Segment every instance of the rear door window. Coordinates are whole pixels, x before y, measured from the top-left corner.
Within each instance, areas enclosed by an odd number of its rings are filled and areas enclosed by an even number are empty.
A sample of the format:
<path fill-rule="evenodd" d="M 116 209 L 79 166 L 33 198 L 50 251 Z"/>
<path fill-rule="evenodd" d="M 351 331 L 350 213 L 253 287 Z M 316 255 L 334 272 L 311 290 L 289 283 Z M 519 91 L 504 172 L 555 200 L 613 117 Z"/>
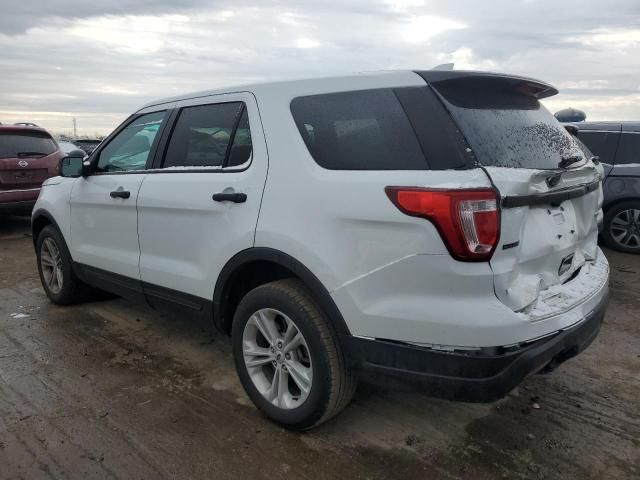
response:
<path fill-rule="evenodd" d="M 25 157 L 44 156 L 52 154 L 57 150 L 57 146 L 55 142 L 50 136 L 45 133 L 31 132 L 18 133 L 14 132 L 0 132 L 0 158 L 14 158 Z"/>
<path fill-rule="evenodd" d="M 309 151 L 316 162 L 324 168 L 335 170 L 423 170 L 427 168 L 427 164 L 411 125 L 392 89 L 380 89 L 315 95 L 295 98 L 291 104 L 291 111 L 299 131 Z"/>
<path fill-rule="evenodd" d="M 433 84 L 445 103 L 468 142 L 480 164 L 490 166 L 535 169 L 558 169 L 561 160 L 577 157 L 584 161 L 585 154 L 572 137 L 553 116 L 535 97 L 504 89 L 502 85 L 490 80 L 486 82 L 467 83 L 463 85 L 445 84 L 440 86 Z M 574 166 L 579 166 L 579 162 L 575 162 Z"/>
<path fill-rule="evenodd" d="M 601 162 L 613 165 L 616 154 L 616 150 L 618 142 L 619 132 L 609 131 L 601 131 L 579 130 L 578 137 L 589 149 L 594 155 L 598 156 Z"/>
<path fill-rule="evenodd" d="M 615 162 L 616 165 L 629 164 L 636 164 L 640 165 L 640 132 L 628 133 L 624 131 L 621 135 Z"/>
<path fill-rule="evenodd" d="M 179 167 L 213 167 L 222 168 L 228 159 L 235 167 L 249 161 L 251 153 L 251 138 L 245 106 L 243 102 L 232 102 L 230 103 L 210 104 L 182 108 L 172 133 L 167 149 L 163 166 L 164 168 Z"/>
<path fill-rule="evenodd" d="M 233 138 L 233 142 L 229 154 L 228 160 L 225 166 L 230 167 L 237 167 L 246 163 L 250 160 L 252 153 L 252 140 L 249 125 L 248 112 L 245 106 Z"/>

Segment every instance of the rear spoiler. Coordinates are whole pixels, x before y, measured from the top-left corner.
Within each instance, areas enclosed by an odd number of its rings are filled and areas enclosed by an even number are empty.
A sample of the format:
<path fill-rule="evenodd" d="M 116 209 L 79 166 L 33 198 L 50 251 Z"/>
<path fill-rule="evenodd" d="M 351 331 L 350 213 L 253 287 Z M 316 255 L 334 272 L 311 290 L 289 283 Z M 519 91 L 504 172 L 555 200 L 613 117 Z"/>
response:
<path fill-rule="evenodd" d="M 414 71 L 419 75 L 428 83 L 438 87 L 438 85 L 451 87 L 456 86 L 462 88 L 472 89 L 479 86 L 491 86 L 492 88 L 532 97 L 539 100 L 545 98 L 558 94 L 558 90 L 550 84 L 536 79 L 512 75 L 486 72 L 466 71 L 425 70 L 423 71 Z"/>

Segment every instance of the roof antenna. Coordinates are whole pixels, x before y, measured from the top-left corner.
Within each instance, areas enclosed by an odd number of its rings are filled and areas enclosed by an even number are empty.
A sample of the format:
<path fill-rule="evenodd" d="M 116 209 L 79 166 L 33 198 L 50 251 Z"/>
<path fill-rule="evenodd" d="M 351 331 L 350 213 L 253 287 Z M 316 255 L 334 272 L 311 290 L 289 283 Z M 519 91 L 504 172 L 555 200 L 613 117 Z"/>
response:
<path fill-rule="evenodd" d="M 442 71 L 453 71 L 454 69 L 454 63 L 443 63 L 445 64 L 440 64 L 432 68 L 431 70 Z"/>

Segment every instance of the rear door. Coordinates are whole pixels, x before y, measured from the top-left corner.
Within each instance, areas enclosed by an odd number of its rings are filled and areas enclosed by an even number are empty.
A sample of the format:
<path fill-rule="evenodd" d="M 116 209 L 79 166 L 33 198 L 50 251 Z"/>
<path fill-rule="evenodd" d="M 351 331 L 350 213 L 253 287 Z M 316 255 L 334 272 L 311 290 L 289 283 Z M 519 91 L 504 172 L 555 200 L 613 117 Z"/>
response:
<path fill-rule="evenodd" d="M 598 224 L 602 217 L 602 166 L 591 161 L 571 136 L 538 100 L 557 91 L 543 83 L 515 77 L 469 75 L 431 82 L 464 135 L 478 162 L 483 167 L 501 196 L 501 239 L 490 262 L 493 271 L 496 296 L 505 304 L 517 312 L 533 304 L 546 289 L 565 282 L 575 276 L 587 261 L 595 259 L 598 254 L 597 244 Z"/>
<path fill-rule="evenodd" d="M 253 246 L 255 230 L 267 172 L 267 152 L 256 102 L 251 93 L 235 93 L 182 102 L 178 105 L 177 117 L 158 163 L 142 184 L 138 201 L 140 243 L 141 249 L 140 270 L 145 292 L 150 302 L 160 304 L 169 299 L 198 310 L 204 308 L 201 299 L 210 302 L 219 272 L 230 258 L 240 251 Z"/>

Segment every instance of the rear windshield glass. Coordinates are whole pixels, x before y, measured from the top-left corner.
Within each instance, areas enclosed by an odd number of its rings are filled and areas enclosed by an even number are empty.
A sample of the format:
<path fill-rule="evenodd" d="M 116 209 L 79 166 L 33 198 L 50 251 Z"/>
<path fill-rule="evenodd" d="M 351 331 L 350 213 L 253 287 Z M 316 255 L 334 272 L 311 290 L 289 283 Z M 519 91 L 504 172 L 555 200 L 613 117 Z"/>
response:
<path fill-rule="evenodd" d="M 291 102 L 291 110 L 298 128 L 310 152 L 317 163 L 324 168 L 338 170 L 425 170 L 427 165 L 419 144 L 406 115 L 392 89 L 380 89 L 316 95 L 296 98 Z"/>
<path fill-rule="evenodd" d="M 536 98 L 502 89 L 492 89 L 491 85 L 449 86 L 444 85 L 434 87 L 444 98 L 445 103 L 474 152 L 477 159 L 482 165 L 490 166 L 537 169 L 558 169 L 562 160 L 574 167 L 579 166 L 585 159 L 584 153 L 573 138 L 552 115 Z"/>
<path fill-rule="evenodd" d="M 57 146 L 53 139 L 45 134 L 33 133 L 29 132 L 25 133 L 17 133 L 13 132 L 9 133 L 0 132 L 0 158 L 12 158 L 49 155 L 53 153 L 57 150 Z"/>

